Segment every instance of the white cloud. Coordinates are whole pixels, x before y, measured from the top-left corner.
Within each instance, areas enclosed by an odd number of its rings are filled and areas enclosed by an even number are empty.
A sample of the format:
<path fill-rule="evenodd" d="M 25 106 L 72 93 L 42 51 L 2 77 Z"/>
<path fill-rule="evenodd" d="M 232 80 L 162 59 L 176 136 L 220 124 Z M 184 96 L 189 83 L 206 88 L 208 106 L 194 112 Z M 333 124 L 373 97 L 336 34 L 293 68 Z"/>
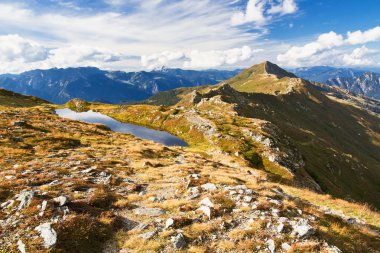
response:
<path fill-rule="evenodd" d="M 352 66 L 359 65 L 363 66 L 366 65 L 370 65 L 374 63 L 372 59 L 367 58 L 367 56 L 368 56 L 374 52 L 374 51 L 369 49 L 365 46 L 362 46 L 362 47 L 354 49 L 351 54 L 344 54 L 343 57 L 343 65 L 347 65 Z"/>
<path fill-rule="evenodd" d="M 259 0 L 249 0 L 247 4 L 245 12 L 241 11 L 238 12 L 233 15 L 231 21 L 233 26 L 234 25 L 239 25 L 251 22 L 253 22 L 259 25 L 266 23 L 267 19 L 264 15 L 265 5 L 265 1 Z"/>
<path fill-rule="evenodd" d="M 148 68 L 148 69 L 152 69 L 164 66 L 167 66 L 170 62 L 179 60 L 184 58 L 185 56 L 186 55 L 182 52 L 178 51 L 176 52 L 164 51 L 164 52 L 148 55 L 142 55 L 141 58 L 141 65 Z"/>
<path fill-rule="evenodd" d="M 10 35 L 0 36 L 0 63 L 7 62 L 13 62 L 17 61 L 30 62 L 40 61 L 46 59 L 48 56 L 48 49 L 47 49 L 35 42 L 30 40 L 25 39 L 15 34 Z"/>
<path fill-rule="evenodd" d="M 131 57 L 113 52 L 107 49 L 86 46 L 84 45 L 73 45 L 68 47 L 52 48 L 47 47 L 28 39 L 22 37 L 16 34 L 11 35 L 0 36 L 0 73 L 16 73 L 37 68 L 67 67 L 82 66 L 93 66 L 104 67 L 127 60 Z"/>
<path fill-rule="evenodd" d="M 248 46 L 244 46 L 240 48 L 236 48 L 225 50 L 216 50 L 204 51 L 194 50 L 187 52 L 168 52 L 168 51 L 156 54 L 144 55 L 141 57 L 141 61 L 142 65 L 150 69 L 169 65 L 173 62 L 181 63 L 184 68 L 191 68 L 196 69 L 209 68 L 232 65 L 248 60 L 252 59 L 255 53 L 262 51 L 262 49 L 258 49 L 254 50 Z"/>
<path fill-rule="evenodd" d="M 277 14 L 277 13 L 282 15 L 295 13 L 296 12 L 298 8 L 294 0 L 284 0 L 279 4 L 278 5 L 272 4 L 272 5 L 270 9 L 269 8 L 268 13 L 273 14 Z"/>
<path fill-rule="evenodd" d="M 323 50 L 330 49 L 334 47 L 339 46 L 343 44 L 343 37 L 331 31 L 330 33 L 321 34 L 315 42 L 312 42 L 300 47 L 295 46 L 290 48 L 286 53 L 278 55 L 277 60 L 281 62 L 285 62 L 289 65 L 293 66 L 298 64 L 299 62 L 312 56 L 323 51 Z"/>
<path fill-rule="evenodd" d="M 376 27 L 363 32 L 362 31 L 348 32 L 346 36 L 340 35 L 333 32 L 322 34 L 316 39 L 318 40 L 302 45 L 304 46 L 295 46 L 291 47 L 284 53 L 278 55 L 277 59 L 279 62 L 292 67 L 326 64 L 332 65 L 336 64 L 347 65 L 368 65 L 373 63 L 373 61 L 368 59 L 362 58 L 372 52 L 374 52 L 365 47 L 354 49 L 352 53 L 346 53 L 341 50 L 336 52 L 334 48 L 348 47 L 359 44 L 364 44 L 368 42 L 380 41 L 380 27 Z M 328 58 L 322 57 L 328 55 Z"/>
<path fill-rule="evenodd" d="M 347 35 L 347 41 L 348 43 L 353 45 L 358 44 L 363 44 L 368 42 L 379 41 L 380 39 L 380 27 L 378 26 L 376 27 L 363 32 L 360 30 L 353 32 L 348 32 Z"/>
<path fill-rule="evenodd" d="M 298 9 L 297 5 L 294 0 L 275 0 L 277 1 L 269 0 L 249 0 L 244 11 L 239 11 L 234 14 L 231 19 L 232 26 L 242 25 L 248 23 L 253 23 L 257 26 L 261 26 L 264 25 L 276 15 L 283 15 L 295 13 Z"/>

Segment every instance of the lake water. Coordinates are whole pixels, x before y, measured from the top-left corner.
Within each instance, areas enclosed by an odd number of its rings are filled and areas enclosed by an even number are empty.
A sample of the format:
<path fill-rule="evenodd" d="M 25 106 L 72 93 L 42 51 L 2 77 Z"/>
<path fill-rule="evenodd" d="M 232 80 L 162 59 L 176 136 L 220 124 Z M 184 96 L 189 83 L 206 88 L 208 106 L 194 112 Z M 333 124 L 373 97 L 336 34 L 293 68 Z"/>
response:
<path fill-rule="evenodd" d="M 124 123 L 118 121 L 106 115 L 91 110 L 86 112 L 76 112 L 66 108 L 62 109 L 56 109 L 56 113 L 61 117 L 76 120 L 78 120 L 90 123 L 98 123 L 103 124 L 107 126 L 112 130 L 116 132 L 127 133 L 131 134 L 142 139 L 151 140 L 155 142 L 163 144 L 167 146 L 178 146 L 187 147 L 188 145 L 186 142 L 179 138 L 164 131 L 160 131 L 152 129 L 137 125 Z"/>

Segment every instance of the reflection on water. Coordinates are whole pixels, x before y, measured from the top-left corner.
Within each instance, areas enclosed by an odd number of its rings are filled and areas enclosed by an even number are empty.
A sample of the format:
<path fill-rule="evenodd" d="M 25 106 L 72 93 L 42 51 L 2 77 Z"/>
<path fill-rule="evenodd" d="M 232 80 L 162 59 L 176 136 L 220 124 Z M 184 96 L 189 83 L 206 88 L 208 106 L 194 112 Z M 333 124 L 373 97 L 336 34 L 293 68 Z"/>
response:
<path fill-rule="evenodd" d="M 75 120 L 79 120 L 90 123 L 98 123 L 103 124 L 107 126 L 112 130 L 116 132 L 127 133 L 133 134 L 137 137 L 144 139 L 151 140 L 163 144 L 167 146 L 189 146 L 186 142 L 179 138 L 164 131 L 160 131 L 132 124 L 122 123 L 110 117 L 97 112 L 91 110 L 86 112 L 76 112 L 66 108 L 64 109 L 56 109 L 56 113 L 61 117 Z"/>

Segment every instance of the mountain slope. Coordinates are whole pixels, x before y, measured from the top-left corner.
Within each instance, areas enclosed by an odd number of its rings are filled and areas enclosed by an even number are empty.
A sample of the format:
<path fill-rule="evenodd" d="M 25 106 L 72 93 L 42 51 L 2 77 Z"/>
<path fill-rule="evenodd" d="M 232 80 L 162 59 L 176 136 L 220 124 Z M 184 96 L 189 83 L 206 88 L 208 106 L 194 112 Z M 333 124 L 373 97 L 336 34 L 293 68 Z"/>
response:
<path fill-rule="evenodd" d="M 178 93 L 166 93 L 166 96 L 174 95 L 179 103 L 170 107 L 154 107 L 147 105 L 128 106 L 120 108 L 101 109 L 103 112 L 120 120 L 162 128 L 180 136 L 194 147 L 216 155 L 228 154 L 233 157 L 241 158 L 255 167 L 259 167 L 292 182 L 327 192 L 335 196 L 368 203 L 379 207 L 380 189 L 380 118 L 362 108 L 360 103 L 355 104 L 328 94 L 318 86 L 279 69 L 276 65 L 270 72 L 265 67 L 269 63 L 263 63 L 249 69 L 236 77 L 215 86 L 184 90 Z M 156 99 L 155 104 L 161 104 Z"/>
<path fill-rule="evenodd" d="M 363 95 L 380 100 L 380 74 L 374 72 L 352 69 L 336 68 L 325 66 L 320 67 L 300 68 L 292 70 L 295 74 L 303 78 L 313 81 L 325 83 L 329 85 L 336 86 L 350 91 L 356 94 Z"/>
<path fill-rule="evenodd" d="M 202 85 L 207 84 L 214 84 L 231 77 L 237 73 L 236 71 L 216 71 L 218 70 L 193 71 L 174 69 L 165 69 L 148 72 L 143 71 L 139 72 L 105 71 L 95 68 L 88 67 L 84 68 L 51 69 L 47 70 L 34 70 L 22 73 L 18 75 L 0 75 L 0 87 L 20 93 L 37 96 L 43 99 L 56 103 L 62 104 L 74 98 L 84 99 L 88 101 L 92 101 L 114 103 L 143 100 L 159 92 L 180 87 L 185 87 Z"/>
<path fill-rule="evenodd" d="M 55 105 L 37 103 L 35 107 L 6 107 L 1 111 L 0 124 L 0 212 L 0 252 L 59 252 L 63 253 L 146 252 L 254 252 L 258 250 L 282 252 L 362 252 L 375 253 L 380 246 L 380 214 L 360 205 L 314 193 L 307 190 L 274 182 L 270 175 L 236 161 L 232 162 L 179 147 L 167 147 L 126 134 L 116 133 L 101 125 L 59 118 L 54 112 Z M 17 97 L 20 104 L 29 104 L 30 97 L 4 91 L 4 102 Z M 233 90 L 223 85 L 224 92 L 234 94 Z M 160 112 L 164 112 L 162 107 L 149 107 Z M 105 109 L 108 105 L 88 105 Z"/>
<path fill-rule="evenodd" d="M 2 89 L 0 89 L 0 109 L 2 109 L 12 107 L 30 107 L 39 105 L 44 104 L 48 104 L 48 102 L 39 98 L 31 96 L 26 96 L 6 90 Z"/>

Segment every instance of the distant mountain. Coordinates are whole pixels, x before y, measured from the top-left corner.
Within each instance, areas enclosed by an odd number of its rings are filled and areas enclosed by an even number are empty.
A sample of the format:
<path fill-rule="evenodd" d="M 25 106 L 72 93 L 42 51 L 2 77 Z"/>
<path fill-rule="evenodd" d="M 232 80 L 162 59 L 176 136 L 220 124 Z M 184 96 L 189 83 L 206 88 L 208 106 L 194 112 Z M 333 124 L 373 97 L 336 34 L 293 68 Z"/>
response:
<path fill-rule="evenodd" d="M 143 71 L 138 72 L 106 71 L 91 67 L 82 67 L 80 68 L 56 68 L 45 70 L 34 70 L 15 75 L 6 74 L 0 75 L 0 87 L 23 94 L 32 95 L 56 103 L 62 104 L 74 98 L 80 98 L 88 101 L 92 101 L 112 103 L 118 103 L 142 100 L 147 98 L 159 92 L 180 87 L 190 87 L 208 84 L 215 84 L 223 80 L 228 79 L 237 74 L 239 70 L 231 71 L 209 70 L 200 71 L 176 69 L 162 69 L 149 72 Z"/>
<path fill-rule="evenodd" d="M 316 66 L 318 67 L 300 68 L 290 70 L 298 76 L 311 81 L 320 82 L 346 89 L 356 94 L 363 95 L 376 99 L 380 99 L 380 74 L 375 72 L 346 68 L 337 68 L 326 66 Z"/>

